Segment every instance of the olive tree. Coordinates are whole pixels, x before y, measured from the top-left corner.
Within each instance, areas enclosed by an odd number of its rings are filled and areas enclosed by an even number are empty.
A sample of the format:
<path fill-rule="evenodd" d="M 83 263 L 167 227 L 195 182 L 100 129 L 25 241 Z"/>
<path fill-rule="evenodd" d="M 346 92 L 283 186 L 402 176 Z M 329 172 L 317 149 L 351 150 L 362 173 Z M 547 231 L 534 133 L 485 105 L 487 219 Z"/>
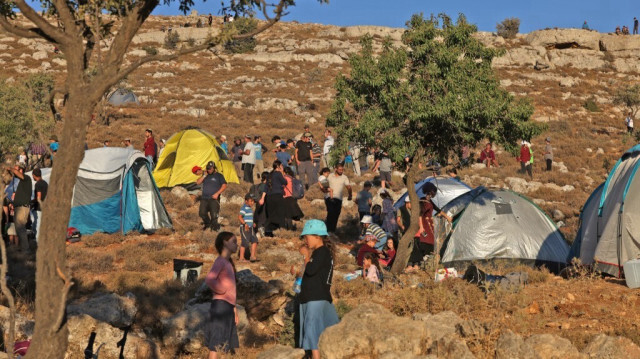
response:
<path fill-rule="evenodd" d="M 419 164 L 429 159 L 446 160 L 465 145 L 474 146 L 480 141 L 489 140 L 503 145 L 510 151 L 515 152 L 517 138 L 529 138 L 540 133 L 542 128 L 528 121 L 533 112 L 532 105 L 525 99 L 518 100 L 501 87 L 491 65 L 492 59 L 501 54 L 500 50 L 488 48 L 472 36 L 477 30 L 476 26 L 468 23 L 462 14 L 454 24 L 444 13 L 427 19 L 415 14 L 407 24 L 407 28 L 402 37 L 403 47 L 394 47 L 389 39 L 385 42 L 380 54 L 374 55 L 371 37 L 364 37 L 361 42 L 362 51 L 350 57 L 351 73 L 338 76 L 335 86 L 337 93 L 326 125 L 334 127 L 338 137 L 332 150 L 337 154 L 345 153 L 350 142 L 369 147 L 376 147 L 387 152 L 394 162 L 400 164 L 405 156 L 413 157 L 413 165 L 407 174 L 408 193 L 412 203 L 420 203 L 413 185 L 418 178 Z M 420 205 L 413 205 L 411 211 L 411 225 L 400 241 L 392 272 L 399 273 L 405 268 L 412 250 L 414 234 L 419 230 Z"/>
<path fill-rule="evenodd" d="M 73 283 L 65 263 L 65 235 L 69 219 L 74 178 L 84 154 L 84 143 L 92 111 L 109 88 L 144 64 L 156 61 L 167 61 L 189 53 L 223 47 L 228 42 L 251 37 L 268 29 L 281 19 L 288 7 L 295 5 L 295 0 L 278 0 L 275 4 L 264 0 L 235 0 L 223 1 L 232 12 L 243 14 L 261 13 L 265 20 L 252 31 L 240 34 L 232 27 L 223 27 L 217 34 L 194 46 L 178 49 L 169 54 L 151 54 L 130 63 L 124 61 L 133 38 L 156 7 L 160 4 L 160 0 L 39 0 L 42 12 L 36 11 L 27 0 L 0 0 L 0 27 L 17 37 L 44 39 L 58 48 L 66 60 L 66 73 L 61 85 L 51 91 L 49 99 L 58 94 L 65 95 L 65 113 L 60 146 L 53 166 L 47 200 L 44 205 L 39 246 L 36 257 L 36 282 L 35 327 L 32 343 L 28 353 L 28 358 L 64 358 L 68 342 L 68 331 L 65 314 L 67 293 Z M 176 0 L 184 13 L 194 4 L 193 0 Z M 173 0 L 164 0 L 165 5 Z"/>

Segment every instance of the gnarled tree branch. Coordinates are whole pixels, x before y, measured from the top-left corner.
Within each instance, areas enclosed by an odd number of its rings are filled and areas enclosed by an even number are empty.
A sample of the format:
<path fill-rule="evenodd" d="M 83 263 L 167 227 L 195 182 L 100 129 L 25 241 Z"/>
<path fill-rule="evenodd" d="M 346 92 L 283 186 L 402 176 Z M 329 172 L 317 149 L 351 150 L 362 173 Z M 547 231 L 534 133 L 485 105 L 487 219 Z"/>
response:
<path fill-rule="evenodd" d="M 43 38 L 55 44 L 55 40 L 48 36 L 38 28 L 27 28 L 21 27 L 11 23 L 6 17 L 0 15 L 0 26 L 8 32 L 20 37 L 27 38 Z"/>
<path fill-rule="evenodd" d="M 46 19 L 39 14 L 30 6 L 23 0 L 15 0 L 14 3 L 25 17 L 41 30 L 46 36 L 52 39 L 57 43 L 62 44 L 68 44 L 72 39 L 59 28 L 50 24 Z"/>

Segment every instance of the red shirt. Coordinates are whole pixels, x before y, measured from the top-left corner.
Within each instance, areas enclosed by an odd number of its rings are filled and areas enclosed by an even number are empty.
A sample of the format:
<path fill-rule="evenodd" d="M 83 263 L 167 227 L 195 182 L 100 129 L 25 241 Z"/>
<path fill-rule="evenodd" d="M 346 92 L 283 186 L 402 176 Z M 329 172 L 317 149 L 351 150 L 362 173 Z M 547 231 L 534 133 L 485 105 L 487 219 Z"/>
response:
<path fill-rule="evenodd" d="M 520 156 L 519 158 L 520 162 L 527 163 L 530 161 L 531 157 L 530 149 L 525 145 L 522 145 L 520 151 Z"/>
<path fill-rule="evenodd" d="M 149 136 L 151 137 L 147 138 L 144 144 L 144 152 L 145 156 L 154 156 L 156 155 L 155 142 L 153 136 Z"/>
<path fill-rule="evenodd" d="M 482 161 L 484 161 L 488 159 L 495 160 L 495 154 L 493 150 L 489 150 L 489 151 L 484 150 L 481 152 L 480 159 Z"/>
<path fill-rule="evenodd" d="M 374 248 L 366 244 L 362 244 L 357 254 L 356 259 L 358 266 L 363 266 L 363 261 L 366 254 L 367 253 L 373 253 L 378 254 L 378 251 Z"/>
<path fill-rule="evenodd" d="M 434 209 L 438 214 L 441 210 L 438 208 L 430 201 L 421 201 L 421 213 L 420 220 L 422 224 L 424 231 L 422 234 L 419 230 L 413 238 L 419 238 L 419 241 L 425 243 L 430 244 L 434 244 L 434 229 L 433 216 Z"/>

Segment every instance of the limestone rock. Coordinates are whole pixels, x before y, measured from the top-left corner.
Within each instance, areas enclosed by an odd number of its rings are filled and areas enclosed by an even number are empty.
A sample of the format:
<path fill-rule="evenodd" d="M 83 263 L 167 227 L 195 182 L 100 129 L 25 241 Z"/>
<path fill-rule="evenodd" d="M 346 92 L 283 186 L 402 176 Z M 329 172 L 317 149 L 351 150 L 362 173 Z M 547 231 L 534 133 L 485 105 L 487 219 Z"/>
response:
<path fill-rule="evenodd" d="M 542 183 L 535 181 L 529 181 L 529 182 L 522 178 L 518 177 L 507 177 L 504 181 L 508 184 L 511 189 L 517 192 L 522 193 L 528 193 L 534 191 L 538 189 L 542 186 Z"/>
<path fill-rule="evenodd" d="M 35 322 L 26 318 L 20 314 L 16 312 L 16 320 L 15 327 L 16 339 L 26 339 L 31 337 L 33 333 Z M 10 309 L 4 306 L 0 306 L 0 327 L 3 333 L 8 333 L 10 326 Z"/>
<path fill-rule="evenodd" d="M 541 46 L 549 48 L 577 48 L 593 50 L 600 50 L 600 42 L 601 34 L 597 32 L 593 31 L 578 29 L 549 29 L 547 30 L 542 30 L 534 31 L 525 36 L 525 40 L 530 44 L 534 46 Z"/>
<path fill-rule="evenodd" d="M 278 311 L 286 302 L 286 297 L 280 294 L 282 289 L 272 283 L 266 282 L 251 272 L 249 268 L 237 272 L 236 275 L 238 303 L 242 305 L 246 308 L 247 314 L 250 318 L 262 321 L 266 319 Z"/>
<path fill-rule="evenodd" d="M 70 316 L 85 314 L 90 316 L 99 321 L 108 323 L 114 327 L 123 328 L 131 325 L 137 313 L 136 298 L 132 293 L 127 293 L 124 297 L 114 293 L 110 293 L 96 296 L 85 301 L 73 303 L 67 306 L 67 315 Z"/>
<path fill-rule="evenodd" d="M 281 359 L 299 359 L 305 356 L 305 351 L 302 349 L 298 349 L 278 344 L 258 354 L 257 359 L 272 359 L 276 358 Z"/>
<path fill-rule="evenodd" d="M 536 355 L 532 347 L 526 343 L 521 336 L 516 334 L 509 330 L 507 330 L 497 339 L 495 357 L 497 359 L 509 359 L 513 358 L 526 359 L 536 359 Z"/>
<path fill-rule="evenodd" d="M 171 189 L 171 193 L 172 195 L 181 199 L 191 199 L 189 194 L 187 190 L 183 187 L 179 186 L 176 186 Z"/>
<path fill-rule="evenodd" d="M 566 218 L 563 212 L 557 209 L 555 209 L 552 213 L 553 219 L 556 221 L 560 221 Z"/>
<path fill-rule="evenodd" d="M 422 313 L 414 314 L 413 320 L 424 322 L 431 333 L 432 339 L 436 341 L 448 334 L 456 333 L 456 326 L 464 321 L 456 314 L 450 311 L 446 311 L 435 314 L 424 314 Z"/>
<path fill-rule="evenodd" d="M 431 352 L 436 355 L 440 358 L 463 359 L 475 359 L 474 355 L 471 352 L 465 342 L 454 334 L 447 334 L 438 340 L 431 348 Z"/>
<path fill-rule="evenodd" d="M 608 336 L 604 334 L 598 334 L 584 349 L 582 353 L 586 354 L 590 358 L 594 359 L 617 358 L 636 358 L 640 357 L 640 348 L 629 339 L 621 336 L 615 337 Z"/>
<path fill-rule="evenodd" d="M 54 58 L 52 61 L 52 63 L 57 65 L 65 67 L 67 65 L 67 61 L 64 59 L 58 58 Z"/>
<path fill-rule="evenodd" d="M 532 347 L 539 359 L 554 359 L 558 358 L 575 359 L 579 359 L 586 358 L 586 356 L 578 352 L 577 348 L 574 347 L 569 340 L 552 334 L 538 334 L 530 337 L 524 342 Z"/>
<path fill-rule="evenodd" d="M 48 58 L 48 55 L 46 51 L 36 51 L 32 56 L 34 60 L 42 60 Z"/>
<path fill-rule="evenodd" d="M 176 76 L 172 73 L 170 72 L 157 72 L 152 75 L 153 78 L 161 78 L 172 77 Z"/>

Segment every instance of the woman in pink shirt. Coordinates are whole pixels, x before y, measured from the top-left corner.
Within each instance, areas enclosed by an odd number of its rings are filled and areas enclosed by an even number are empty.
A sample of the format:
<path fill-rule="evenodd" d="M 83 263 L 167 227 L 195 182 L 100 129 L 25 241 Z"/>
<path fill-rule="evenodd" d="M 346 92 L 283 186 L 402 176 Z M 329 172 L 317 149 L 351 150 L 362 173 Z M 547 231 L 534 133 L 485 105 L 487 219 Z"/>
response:
<path fill-rule="evenodd" d="M 214 294 L 209 313 L 209 318 L 205 326 L 205 338 L 206 344 L 210 351 L 208 359 L 218 359 L 217 351 L 232 352 L 240 346 L 237 333 L 238 316 L 236 308 L 236 288 L 235 267 L 230 256 L 238 250 L 237 238 L 230 232 L 220 232 L 215 241 L 215 247 L 219 255 L 206 277 L 205 282 L 212 290 Z"/>

